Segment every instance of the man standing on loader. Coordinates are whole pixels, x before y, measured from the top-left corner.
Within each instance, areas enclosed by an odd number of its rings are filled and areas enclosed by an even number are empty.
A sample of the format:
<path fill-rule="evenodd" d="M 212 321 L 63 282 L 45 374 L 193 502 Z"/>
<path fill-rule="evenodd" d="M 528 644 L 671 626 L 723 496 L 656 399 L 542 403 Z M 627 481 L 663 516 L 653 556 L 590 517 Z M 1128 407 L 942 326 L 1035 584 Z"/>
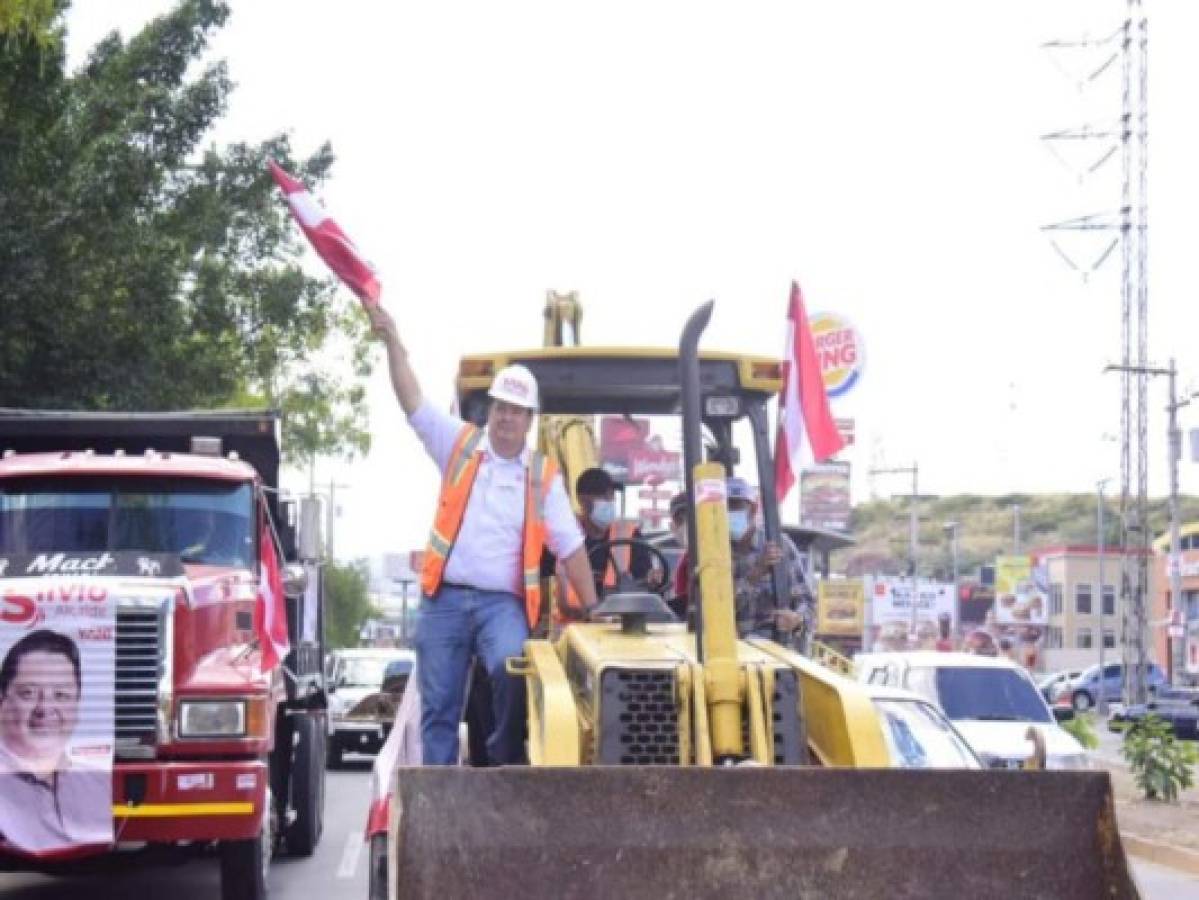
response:
<path fill-rule="evenodd" d="M 423 396 L 392 317 L 377 303 L 366 307 L 372 325 L 386 346 L 393 389 L 411 425 L 442 473 L 441 493 L 421 572 L 422 599 L 416 641 L 423 761 L 426 765 L 454 765 L 458 760 L 458 731 L 471 655 L 480 656 L 489 675 L 495 726 L 486 743 L 490 763 L 500 765 L 524 762 L 525 690 L 523 679 L 506 673 L 506 658 L 519 655 L 541 611 L 540 559 L 546 545 L 562 560 L 569 583 L 587 609 L 597 602 L 583 538 L 554 461 L 526 448 L 527 437 L 538 406 L 537 382 L 523 366 L 509 366 L 497 372 L 489 392 L 492 399 L 485 430 L 434 408 Z"/>

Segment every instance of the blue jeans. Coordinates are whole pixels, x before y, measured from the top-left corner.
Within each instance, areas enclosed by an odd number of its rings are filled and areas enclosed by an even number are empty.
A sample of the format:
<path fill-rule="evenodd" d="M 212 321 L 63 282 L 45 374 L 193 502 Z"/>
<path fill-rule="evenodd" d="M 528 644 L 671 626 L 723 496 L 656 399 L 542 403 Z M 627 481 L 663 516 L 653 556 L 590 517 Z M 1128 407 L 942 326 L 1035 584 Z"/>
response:
<path fill-rule="evenodd" d="M 425 765 L 455 765 L 458 760 L 458 728 L 465 702 L 466 679 L 473 655 L 481 658 L 490 680 L 495 727 L 487 742 L 490 763 L 501 765 L 524 763 L 525 689 L 523 678 L 508 675 L 504 666 L 507 657 L 521 655 L 529 633 L 522 599 L 510 593 L 443 585 L 434 597 L 422 596 L 416 636 L 417 668 L 422 707 L 421 712 L 422 759 Z"/>

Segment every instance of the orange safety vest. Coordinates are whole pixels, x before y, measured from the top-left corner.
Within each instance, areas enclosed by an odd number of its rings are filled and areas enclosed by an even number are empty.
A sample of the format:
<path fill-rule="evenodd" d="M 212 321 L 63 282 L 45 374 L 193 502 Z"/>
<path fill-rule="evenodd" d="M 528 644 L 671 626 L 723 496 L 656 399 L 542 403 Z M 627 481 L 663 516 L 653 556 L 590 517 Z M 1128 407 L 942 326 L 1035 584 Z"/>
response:
<path fill-rule="evenodd" d="M 485 432 L 471 424 L 465 424 L 455 441 L 444 474 L 437 510 L 422 564 L 420 584 L 424 594 L 433 599 L 442 584 L 445 566 L 461 526 L 471 491 L 482 460 L 482 452 L 479 447 Z M 540 561 L 546 540 L 545 502 L 557 470 L 554 462 L 538 452 L 534 452 L 527 467 L 522 555 L 522 583 L 527 617 L 531 628 L 541 613 Z"/>
<path fill-rule="evenodd" d="M 559 561 L 558 571 L 559 581 L 559 596 L 564 598 L 564 608 L 560 606 L 556 611 L 555 620 L 560 623 L 581 618 L 583 612 L 582 601 L 565 575 L 564 569 Z M 630 567 L 632 546 L 626 544 L 609 551 L 602 583 L 605 588 L 615 587 L 617 582 L 616 562 L 622 571 L 628 572 Z M 626 521 L 618 521 L 609 527 L 608 540 L 633 539 L 637 526 L 635 522 Z"/>

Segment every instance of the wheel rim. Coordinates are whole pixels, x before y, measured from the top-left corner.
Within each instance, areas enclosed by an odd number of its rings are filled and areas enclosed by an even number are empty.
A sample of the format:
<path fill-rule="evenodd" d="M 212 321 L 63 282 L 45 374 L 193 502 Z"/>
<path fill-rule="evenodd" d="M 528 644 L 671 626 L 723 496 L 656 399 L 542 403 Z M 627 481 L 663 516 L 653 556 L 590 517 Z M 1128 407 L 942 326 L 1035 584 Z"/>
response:
<path fill-rule="evenodd" d="M 1083 693 L 1075 695 L 1074 704 L 1076 709 L 1083 710 L 1090 708 L 1090 700 L 1089 696 Z"/>

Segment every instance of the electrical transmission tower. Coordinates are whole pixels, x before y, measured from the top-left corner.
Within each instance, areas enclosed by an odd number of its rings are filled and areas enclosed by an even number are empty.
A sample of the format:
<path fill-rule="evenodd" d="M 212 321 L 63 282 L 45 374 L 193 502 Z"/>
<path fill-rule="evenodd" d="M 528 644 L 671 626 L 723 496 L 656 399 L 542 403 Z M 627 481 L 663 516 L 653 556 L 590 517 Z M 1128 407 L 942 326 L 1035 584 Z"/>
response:
<path fill-rule="evenodd" d="M 1119 30 L 1097 41 L 1053 41 L 1044 45 L 1049 52 L 1090 47 L 1106 55 L 1086 79 L 1091 82 L 1119 62 L 1121 66 L 1121 109 L 1118 127 L 1086 127 L 1051 133 L 1042 137 L 1051 149 L 1063 142 L 1102 140 L 1109 144 L 1089 171 L 1093 171 L 1120 150 L 1122 174 L 1121 198 L 1118 212 L 1093 214 L 1045 226 L 1055 250 L 1070 265 L 1085 276 L 1103 263 L 1119 245 L 1121 253 L 1121 364 L 1114 368 L 1121 372 L 1121 400 L 1120 509 L 1122 556 L 1121 595 L 1125 703 L 1143 703 L 1146 698 L 1146 656 L 1148 578 L 1150 537 L 1147 519 L 1148 497 L 1148 277 L 1147 270 L 1148 236 L 1147 178 L 1148 162 L 1148 22 L 1142 0 L 1126 0 L 1126 17 Z M 1061 248 L 1056 236 L 1063 231 L 1107 231 L 1117 232 L 1087 269 L 1080 266 Z"/>

